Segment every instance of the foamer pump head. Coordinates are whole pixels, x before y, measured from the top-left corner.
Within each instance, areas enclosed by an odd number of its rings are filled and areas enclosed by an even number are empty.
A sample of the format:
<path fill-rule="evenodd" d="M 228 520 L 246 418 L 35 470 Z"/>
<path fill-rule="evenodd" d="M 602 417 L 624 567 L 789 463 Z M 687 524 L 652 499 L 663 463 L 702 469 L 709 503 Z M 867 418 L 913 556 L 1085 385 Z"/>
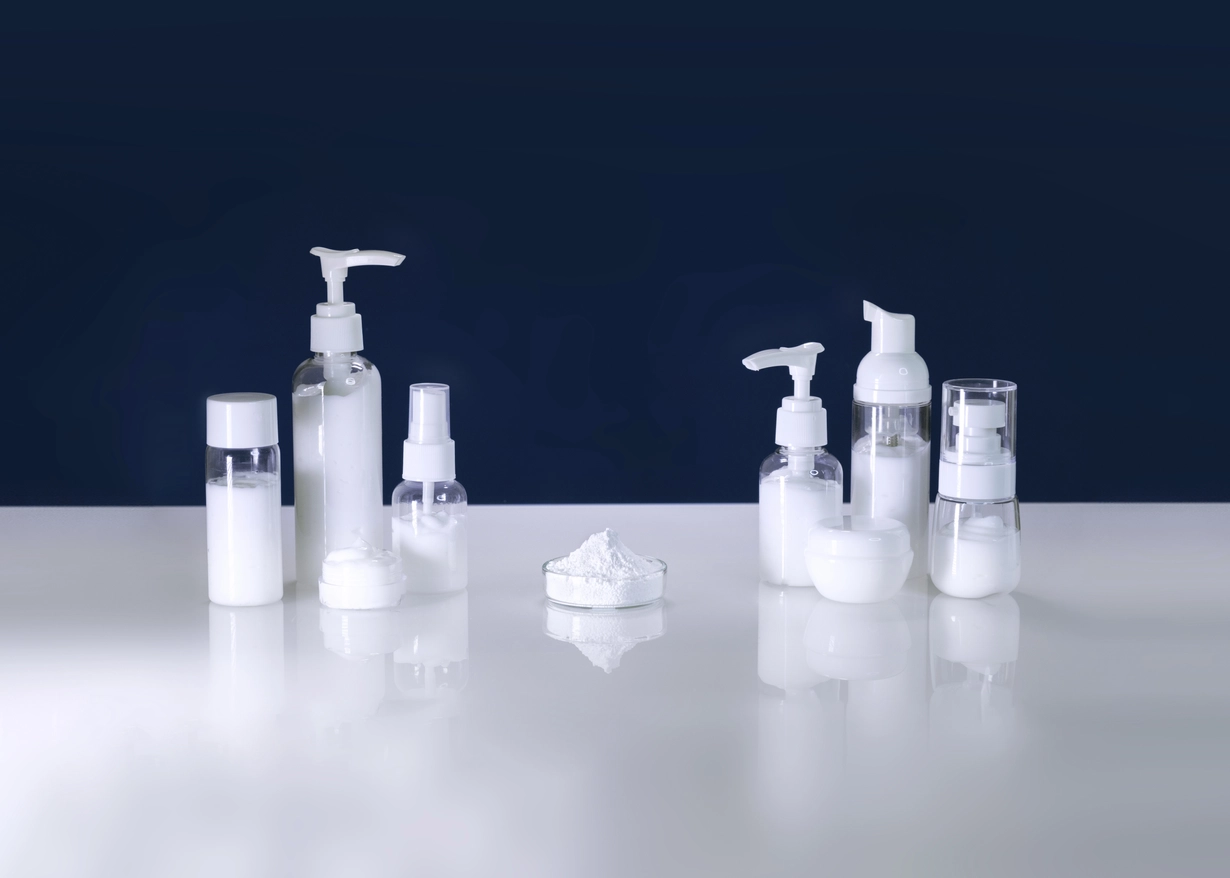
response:
<path fill-rule="evenodd" d="M 749 369 L 755 371 L 774 366 L 788 366 L 795 386 L 795 395 L 784 398 L 777 413 L 776 444 L 786 447 L 820 447 L 827 444 L 827 414 L 820 399 L 810 395 L 810 383 L 815 371 L 816 355 L 824 350 L 822 344 L 810 342 L 795 347 L 764 350 L 745 358 L 742 362 Z"/>
<path fill-rule="evenodd" d="M 361 314 L 356 313 L 354 304 L 343 300 L 343 287 L 349 267 L 365 265 L 397 266 L 405 259 L 404 255 L 382 250 L 357 250 L 338 251 L 315 246 L 310 252 L 320 258 L 322 274 L 327 284 L 327 301 L 317 305 L 316 312 L 311 319 L 311 351 L 316 352 L 356 352 L 363 349 Z"/>
<path fill-rule="evenodd" d="M 864 304 L 864 321 L 871 323 L 872 329 L 871 351 L 860 362 L 854 387 L 854 400 L 858 402 L 900 405 L 919 405 L 931 402 L 931 389 L 928 369 L 923 359 L 915 352 L 915 319 L 913 315 L 888 312 L 865 299 Z"/>
<path fill-rule="evenodd" d="M 421 482 L 451 481 L 455 479 L 455 442 L 451 439 L 449 397 L 449 386 L 444 384 L 422 383 L 410 385 L 410 414 L 408 436 L 403 445 L 403 479 Z"/>
<path fill-rule="evenodd" d="M 1006 500 L 1015 496 L 1015 451 L 1016 385 L 1012 382 L 996 379 L 956 379 L 943 384 L 943 425 L 940 467 L 939 493 L 947 498 L 970 501 Z"/>

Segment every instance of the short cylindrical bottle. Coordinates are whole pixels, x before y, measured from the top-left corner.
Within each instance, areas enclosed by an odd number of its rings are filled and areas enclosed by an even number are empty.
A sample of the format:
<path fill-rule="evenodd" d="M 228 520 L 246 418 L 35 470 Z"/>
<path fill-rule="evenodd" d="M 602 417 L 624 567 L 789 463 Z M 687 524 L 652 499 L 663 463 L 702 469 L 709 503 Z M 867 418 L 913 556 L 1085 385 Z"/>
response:
<path fill-rule="evenodd" d="M 818 343 L 807 343 L 797 347 L 766 350 L 745 358 L 744 366 L 755 371 L 772 366 L 788 366 L 795 384 L 795 394 L 783 399 L 777 414 L 776 441 L 780 447 L 762 462 L 759 473 L 759 552 L 761 581 L 771 585 L 812 586 L 806 563 L 805 552 L 809 529 L 818 521 L 841 514 L 843 470 L 839 461 L 824 449 L 827 439 L 827 416 L 820 399 L 810 395 L 810 382 L 815 370 L 815 357 L 824 347 Z"/>
<path fill-rule="evenodd" d="M 443 384 L 424 383 L 411 385 L 409 435 L 403 446 L 403 481 L 393 492 L 392 549 L 401 555 L 409 593 L 443 593 L 465 589 L 468 577 L 466 514 L 467 496 L 455 473 L 455 444 L 450 435 L 449 387 Z"/>
<path fill-rule="evenodd" d="M 872 324 L 872 350 L 860 361 L 853 396 L 851 464 L 851 510 L 854 515 L 898 520 L 908 527 L 915 556 L 925 555 L 930 494 L 931 389 L 927 367 L 915 350 L 915 323 L 913 315 L 890 313 L 865 300 L 864 319 Z M 917 575 L 922 575 L 926 565 L 921 565 Z"/>
<path fill-rule="evenodd" d="M 955 597 L 980 598 L 1013 590 L 1019 582 L 1021 571 L 1019 507 L 1016 495 L 1016 384 L 998 379 L 960 379 L 943 383 L 943 428 L 938 490 L 931 534 L 930 575 L 938 590 Z"/>
<path fill-rule="evenodd" d="M 381 377 L 373 363 L 357 353 L 364 348 L 361 317 L 351 302 L 343 301 L 343 287 L 349 267 L 365 265 L 397 266 L 404 256 L 386 251 L 337 251 L 317 247 L 310 252 L 321 259 L 322 274 L 327 284 L 327 301 L 319 304 L 311 320 L 311 357 L 299 366 L 292 377 L 292 404 L 296 535 L 296 579 L 302 586 L 318 582 L 324 558 L 331 552 L 364 544 L 382 550 L 385 532 L 382 504 L 381 411 Z"/>
<path fill-rule="evenodd" d="M 283 594 L 281 528 L 280 456 L 278 445 L 276 397 L 262 393 L 226 393 L 207 398 L 206 492 L 208 579 L 209 600 L 229 606 L 263 605 L 280 600 Z"/>

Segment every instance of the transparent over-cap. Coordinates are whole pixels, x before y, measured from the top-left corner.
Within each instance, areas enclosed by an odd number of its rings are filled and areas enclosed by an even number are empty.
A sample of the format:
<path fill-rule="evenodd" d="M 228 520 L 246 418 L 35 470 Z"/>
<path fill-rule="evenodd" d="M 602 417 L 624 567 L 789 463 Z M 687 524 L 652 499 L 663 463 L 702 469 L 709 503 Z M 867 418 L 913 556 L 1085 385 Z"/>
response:
<path fill-rule="evenodd" d="M 418 444 L 437 444 L 450 439 L 449 386 L 444 384 L 426 383 L 410 385 L 410 415 L 408 441 Z"/>

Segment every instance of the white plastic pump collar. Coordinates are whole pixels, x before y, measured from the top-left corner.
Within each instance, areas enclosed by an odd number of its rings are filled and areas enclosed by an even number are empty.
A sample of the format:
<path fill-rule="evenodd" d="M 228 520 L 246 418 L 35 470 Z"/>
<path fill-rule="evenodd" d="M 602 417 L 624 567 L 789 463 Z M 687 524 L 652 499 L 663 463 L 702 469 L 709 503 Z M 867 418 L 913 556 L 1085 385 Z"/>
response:
<path fill-rule="evenodd" d="M 780 446 L 795 448 L 821 447 L 827 444 L 827 415 L 820 398 L 811 396 L 810 383 L 815 371 L 816 355 L 825 349 L 820 343 L 810 342 L 794 347 L 763 350 L 742 360 L 746 368 L 755 371 L 774 366 L 787 366 L 795 385 L 795 395 L 784 398 L 777 412 L 775 442 Z"/>
<path fill-rule="evenodd" d="M 864 301 L 864 320 L 872 324 L 871 351 L 860 361 L 853 393 L 854 401 L 877 404 L 919 405 L 931 402 L 932 394 L 927 366 L 915 350 L 915 318 L 911 315 L 888 312 L 868 301 Z"/>
<path fill-rule="evenodd" d="M 355 352 L 363 349 L 362 321 L 353 304 L 343 300 L 343 286 L 349 267 L 365 265 L 397 266 L 405 259 L 404 255 L 382 250 L 354 250 L 340 251 L 315 246 L 310 252 L 320 258 L 322 274 L 327 284 L 327 302 L 317 304 L 316 314 L 311 317 L 311 351 L 318 353 L 338 353 Z"/>

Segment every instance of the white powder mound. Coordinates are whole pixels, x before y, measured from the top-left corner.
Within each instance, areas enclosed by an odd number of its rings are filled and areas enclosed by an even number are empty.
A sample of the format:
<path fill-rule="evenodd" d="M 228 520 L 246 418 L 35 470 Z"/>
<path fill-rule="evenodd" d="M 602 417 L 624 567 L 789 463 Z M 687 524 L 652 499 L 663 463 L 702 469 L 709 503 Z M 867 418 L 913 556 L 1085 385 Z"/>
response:
<path fill-rule="evenodd" d="M 652 571 L 653 567 L 648 560 L 631 551 L 622 541 L 617 532 L 608 528 L 590 536 L 579 548 L 552 565 L 551 571 L 559 574 L 597 579 L 628 579 L 642 576 Z"/>
<path fill-rule="evenodd" d="M 663 565 L 633 552 L 622 542 L 616 532 L 608 528 L 592 535 L 574 552 L 549 564 L 545 572 L 547 597 L 560 602 L 576 606 L 597 607 L 620 607 L 647 603 L 662 596 L 665 578 Z"/>

